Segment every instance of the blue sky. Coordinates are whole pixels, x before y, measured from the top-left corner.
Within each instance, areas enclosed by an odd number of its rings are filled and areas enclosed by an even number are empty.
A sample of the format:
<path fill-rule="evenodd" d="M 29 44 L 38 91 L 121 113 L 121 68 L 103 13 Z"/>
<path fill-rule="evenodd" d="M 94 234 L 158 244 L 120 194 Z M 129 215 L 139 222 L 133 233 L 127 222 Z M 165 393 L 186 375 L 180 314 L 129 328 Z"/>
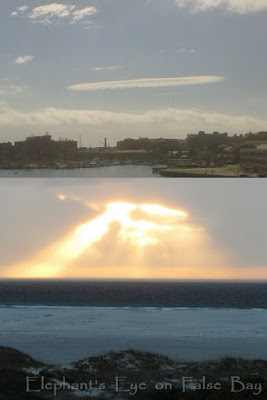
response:
<path fill-rule="evenodd" d="M 54 138 L 64 137 L 77 139 L 81 134 L 84 145 L 97 145 L 106 137 L 112 146 L 121 138 L 138 136 L 184 138 L 187 134 L 200 130 L 213 131 L 217 130 L 232 133 L 267 130 L 266 33 L 267 0 L 63 0 L 54 1 L 40 0 L 11 0 L 1 3 L 0 24 L 0 141 L 24 139 L 27 135 L 51 132 Z"/>

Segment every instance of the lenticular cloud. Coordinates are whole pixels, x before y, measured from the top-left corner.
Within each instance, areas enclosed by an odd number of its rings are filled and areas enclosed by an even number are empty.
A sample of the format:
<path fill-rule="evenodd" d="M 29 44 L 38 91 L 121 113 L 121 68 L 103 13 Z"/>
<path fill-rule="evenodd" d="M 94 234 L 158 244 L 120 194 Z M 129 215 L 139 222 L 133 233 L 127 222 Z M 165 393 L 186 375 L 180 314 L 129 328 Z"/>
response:
<path fill-rule="evenodd" d="M 84 83 L 73 85 L 67 88 L 74 91 L 82 91 L 114 89 L 146 88 L 169 87 L 204 84 L 209 83 L 213 83 L 220 82 L 224 80 L 224 78 L 220 76 L 189 76 L 187 77 L 165 78 L 151 78 L 135 79 L 119 81 L 100 82 L 96 82 Z"/>

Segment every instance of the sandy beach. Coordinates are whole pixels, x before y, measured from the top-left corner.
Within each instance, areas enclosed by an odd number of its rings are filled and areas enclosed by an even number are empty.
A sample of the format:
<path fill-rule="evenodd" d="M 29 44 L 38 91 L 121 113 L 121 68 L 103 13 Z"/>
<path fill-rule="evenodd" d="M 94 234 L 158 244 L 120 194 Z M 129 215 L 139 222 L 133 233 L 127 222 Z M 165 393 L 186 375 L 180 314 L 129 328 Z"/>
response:
<path fill-rule="evenodd" d="M 222 309 L 218 310 L 204 309 L 170 309 L 166 310 L 154 309 L 78 308 L 43 308 L 32 307 L 28 308 L 0 308 L 0 345 L 13 347 L 26 353 L 39 360 L 49 363 L 65 363 L 108 351 L 130 349 L 162 353 L 172 358 L 189 361 L 214 359 L 226 356 L 267 359 L 267 310 L 248 310 Z"/>

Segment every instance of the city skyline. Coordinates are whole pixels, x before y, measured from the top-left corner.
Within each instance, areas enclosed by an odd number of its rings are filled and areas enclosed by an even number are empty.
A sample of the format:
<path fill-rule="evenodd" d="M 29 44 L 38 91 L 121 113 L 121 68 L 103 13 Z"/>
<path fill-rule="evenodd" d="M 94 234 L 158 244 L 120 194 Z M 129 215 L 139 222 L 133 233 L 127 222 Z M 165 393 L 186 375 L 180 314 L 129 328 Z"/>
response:
<path fill-rule="evenodd" d="M 135 140 L 148 139 L 154 140 L 167 139 L 165 140 L 171 139 L 184 141 L 188 140 L 188 137 L 197 136 L 201 134 L 208 135 L 215 135 L 220 134 L 218 135 L 226 134 L 229 139 L 233 138 L 237 136 L 242 138 L 243 135 L 244 138 L 252 138 L 258 135 L 266 135 L 267 131 L 253 132 L 252 131 L 248 132 L 244 132 L 239 134 L 234 133 L 229 135 L 226 131 L 221 132 L 217 131 L 210 132 L 202 131 L 196 131 L 186 135 L 182 138 L 174 137 L 143 137 L 139 136 L 132 138 L 127 136 L 121 137 L 118 142 L 114 142 L 112 146 L 106 140 L 105 144 L 105 138 L 99 137 L 100 141 L 95 147 L 102 147 L 106 145 L 111 146 L 109 147 L 116 147 L 117 143 L 129 140 Z M 45 132 L 41 132 L 36 134 L 28 135 L 17 140 L 12 141 L 8 140 L 8 137 L 4 138 L 0 143 L 10 143 L 14 144 L 17 142 L 26 141 L 27 139 L 34 138 L 49 136 L 54 139 L 55 136 L 55 140 L 70 141 L 76 141 L 79 146 L 83 147 L 83 136 L 81 135 L 77 137 L 69 135 L 68 138 L 63 136 L 59 134 L 60 135 L 53 135 L 53 133 L 47 131 Z M 260 138 L 261 137 L 257 138 L 264 141 L 264 137 Z"/>
<path fill-rule="evenodd" d="M 124 137 L 172 137 L 184 138 L 186 134 L 199 131 L 226 131 L 230 134 L 266 130 L 267 124 L 265 113 L 267 105 L 265 71 L 266 57 L 264 47 L 267 30 L 265 25 L 267 6 L 266 1 L 216 0 L 159 0 L 155 1 L 139 0 L 133 2 L 121 0 L 112 1 L 106 0 L 93 1 L 75 0 L 55 1 L 39 0 L 19 1 L 11 0 L 1 5 L 1 35 L 3 39 L 0 49 L 1 70 L 0 75 L 0 141 L 13 141 L 22 139 L 30 134 L 40 134 L 48 129 L 57 139 L 61 136 L 77 140 L 82 134 L 85 146 L 98 146 L 105 136 L 112 145 Z"/>

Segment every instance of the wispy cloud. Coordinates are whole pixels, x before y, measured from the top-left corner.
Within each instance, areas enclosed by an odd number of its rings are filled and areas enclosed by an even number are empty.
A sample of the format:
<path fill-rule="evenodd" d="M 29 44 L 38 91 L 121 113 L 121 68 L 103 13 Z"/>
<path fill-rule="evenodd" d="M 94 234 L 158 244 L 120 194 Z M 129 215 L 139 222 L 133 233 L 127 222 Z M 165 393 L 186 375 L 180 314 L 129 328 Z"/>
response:
<path fill-rule="evenodd" d="M 98 66 L 91 69 L 94 71 L 113 71 L 118 70 L 124 68 L 123 66 L 109 65 L 107 66 Z"/>
<path fill-rule="evenodd" d="M 21 56 L 17 57 L 14 61 L 15 64 L 24 64 L 29 62 L 33 60 L 34 58 L 34 56 L 27 55 L 25 56 Z"/>
<path fill-rule="evenodd" d="M 0 82 L 0 96 L 11 96 L 16 95 L 20 93 L 25 90 L 26 86 L 19 85 L 13 84 L 5 84 Z"/>
<path fill-rule="evenodd" d="M 22 92 L 25 88 L 24 86 L 16 85 L 12 85 L 4 84 L 0 83 L 0 96 L 13 96 L 17 94 Z"/>
<path fill-rule="evenodd" d="M 240 14 L 255 13 L 267 10 L 267 0 L 175 0 L 176 6 L 183 8 L 187 8 L 195 13 L 207 10 L 218 8 L 226 9 L 227 11 Z"/>
<path fill-rule="evenodd" d="M 93 15 L 97 13 L 97 11 L 96 7 L 90 6 L 89 7 L 85 7 L 85 8 L 74 11 L 72 15 L 73 15 L 73 22 L 76 22 L 84 19 L 89 16 Z"/>
<path fill-rule="evenodd" d="M 19 7 L 10 14 L 13 16 L 21 16 L 26 18 L 29 22 L 47 25 L 51 25 L 60 23 L 65 22 L 72 24 L 80 23 L 86 25 L 87 28 L 93 21 L 87 19 L 98 12 L 97 8 L 93 6 L 89 6 L 79 9 L 78 10 L 75 4 L 53 3 L 43 5 L 31 8 L 30 10 L 28 6 L 23 6 Z"/>
<path fill-rule="evenodd" d="M 21 6 L 17 7 L 16 11 L 12 12 L 11 14 L 12 16 L 16 16 L 20 14 L 22 14 L 22 15 L 26 13 L 26 11 L 30 8 L 26 5 Z"/>
<path fill-rule="evenodd" d="M 127 80 L 86 83 L 77 84 L 68 87 L 68 89 L 75 91 L 86 91 L 105 90 L 109 89 L 113 90 L 115 89 L 138 88 L 149 88 L 166 87 L 170 87 L 190 85 L 195 85 L 211 83 L 220 82 L 224 80 L 224 78 L 220 76 L 190 76 L 188 77 L 164 78 L 147 78 Z"/>
<path fill-rule="evenodd" d="M 16 77 L 12 76 L 7 76 L 5 77 L 1 77 L 0 80 L 0 95 L 1 97 L 12 96 L 19 94 L 27 88 L 27 86 L 17 84 L 17 80 Z"/>

